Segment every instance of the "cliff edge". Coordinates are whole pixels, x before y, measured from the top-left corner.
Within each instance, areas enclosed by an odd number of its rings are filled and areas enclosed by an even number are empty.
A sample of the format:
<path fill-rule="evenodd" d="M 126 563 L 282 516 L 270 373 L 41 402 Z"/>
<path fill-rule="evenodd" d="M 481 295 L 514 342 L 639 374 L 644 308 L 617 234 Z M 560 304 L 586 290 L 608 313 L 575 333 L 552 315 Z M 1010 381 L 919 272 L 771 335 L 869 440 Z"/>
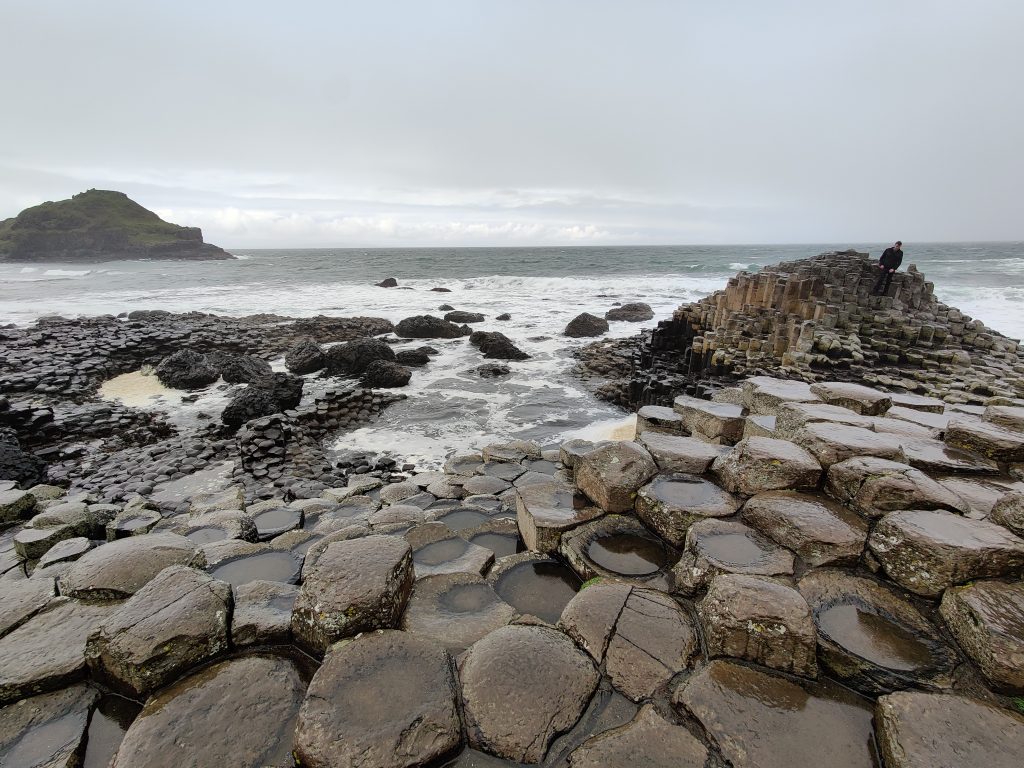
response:
<path fill-rule="evenodd" d="M 201 230 L 196 227 L 185 227 L 163 221 L 158 215 L 135 202 L 121 192 L 91 189 L 66 200 L 45 203 L 26 209 L 15 217 L 0 222 L 0 261 L 101 261 L 127 259 L 210 260 L 233 259 L 232 255 L 212 244 L 204 243 Z"/>

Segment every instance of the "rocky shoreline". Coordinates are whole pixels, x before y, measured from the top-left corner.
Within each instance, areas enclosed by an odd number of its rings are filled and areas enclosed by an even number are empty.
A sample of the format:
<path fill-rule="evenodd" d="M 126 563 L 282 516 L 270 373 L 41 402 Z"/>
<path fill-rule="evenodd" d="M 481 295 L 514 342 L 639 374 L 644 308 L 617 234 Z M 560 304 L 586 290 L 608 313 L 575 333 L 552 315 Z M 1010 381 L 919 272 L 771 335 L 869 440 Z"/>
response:
<path fill-rule="evenodd" d="M 0 765 L 215 766 L 701 766 L 1016 766 L 1024 749 L 1024 372 L 1017 344 L 940 304 L 916 269 L 896 278 L 891 297 L 868 298 L 863 255 L 844 252 L 737 276 L 728 287 L 634 339 L 597 343 L 580 352 L 581 371 L 602 395 L 637 411 L 636 439 L 547 445 L 512 440 L 448 458 L 442 471 L 421 471 L 392 457 L 334 462 L 324 440 L 365 423 L 397 400 L 414 367 L 431 364 L 430 339 L 467 338 L 487 366 L 512 365 L 524 355 L 504 334 L 471 330 L 476 316 L 412 317 L 396 325 L 374 318 L 223 317 L 155 312 L 0 329 L 0 467 L 6 475 L 0 505 Z M 223 388 L 218 413 L 184 422 L 95 397 L 102 386 L 144 368 L 187 400 Z M 566 335 L 601 335 L 606 320 L 585 314 L 571 322 Z M 625 305 L 607 319 L 650 319 L 641 305 Z"/>

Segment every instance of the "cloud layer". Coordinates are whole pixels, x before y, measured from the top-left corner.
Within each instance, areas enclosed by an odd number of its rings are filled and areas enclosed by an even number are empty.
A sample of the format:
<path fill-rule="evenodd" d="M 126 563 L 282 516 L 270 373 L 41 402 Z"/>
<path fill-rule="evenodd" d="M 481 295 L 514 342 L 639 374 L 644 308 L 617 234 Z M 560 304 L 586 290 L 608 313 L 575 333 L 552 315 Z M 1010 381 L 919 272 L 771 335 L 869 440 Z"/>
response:
<path fill-rule="evenodd" d="M 0 29 L 0 66 L 5 74 L 5 115 L 0 124 L 0 217 L 92 187 L 120 189 L 175 221 L 202 226 L 209 240 L 229 247 L 468 244 L 816 242 L 1024 238 L 1017 200 L 1024 159 L 1017 145 L 1024 117 L 1018 74 L 1024 70 L 1024 5 L 1010 0 L 866 2 L 848 5 L 814 2 L 608 2 L 593 0 L 306 3 L 293 7 L 268 2 L 156 3 L 7 0 Z"/>

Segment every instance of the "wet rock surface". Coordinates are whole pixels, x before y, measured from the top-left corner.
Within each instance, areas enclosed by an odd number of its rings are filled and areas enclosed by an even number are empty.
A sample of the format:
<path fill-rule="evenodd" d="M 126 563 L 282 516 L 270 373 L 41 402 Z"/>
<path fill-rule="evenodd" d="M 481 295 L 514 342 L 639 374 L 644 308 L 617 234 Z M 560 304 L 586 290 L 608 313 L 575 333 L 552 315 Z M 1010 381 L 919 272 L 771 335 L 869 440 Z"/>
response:
<path fill-rule="evenodd" d="M 720 574 L 713 579 L 707 593 L 696 607 L 704 632 L 710 657 L 725 656 L 749 660 L 763 665 L 809 678 L 817 677 L 816 634 L 809 607 L 799 592 L 779 582 L 763 577 L 740 574 Z"/>
<path fill-rule="evenodd" d="M 306 682 L 295 662 L 285 657 L 254 655 L 221 662 L 180 680 L 148 701 L 125 735 L 110 768 L 126 768 L 139 765 L 174 768 L 184 765 L 231 765 L 248 768 L 283 767 L 293 765 L 291 752 L 296 718 L 306 690 Z"/>
<path fill-rule="evenodd" d="M 399 538 L 387 536 L 369 536 L 363 538 L 329 544 L 308 573 L 304 573 L 304 580 L 293 608 L 291 624 L 294 637 L 314 653 L 323 653 L 331 643 L 364 631 L 397 626 L 412 589 L 413 577 L 412 553 L 408 544 Z"/>
<path fill-rule="evenodd" d="M 1024 717 L 984 702 L 956 695 L 923 693 L 906 691 L 890 694 L 879 699 L 876 708 L 879 744 L 886 765 L 895 768 L 923 768 L 935 766 L 966 766 L 983 765 L 995 768 L 1010 768 L 1018 764 L 1018 757 L 1024 747 Z"/>
<path fill-rule="evenodd" d="M 863 551 L 868 533 L 868 525 L 863 518 L 839 504 L 825 497 L 795 492 L 775 491 L 756 495 L 743 504 L 742 520 L 781 545 L 789 548 L 812 567 L 835 563 L 856 563 Z"/>
<path fill-rule="evenodd" d="M 94 675 L 127 695 L 141 699 L 179 677 L 187 670 L 227 650 L 232 597 L 229 585 L 215 580 L 203 572 L 184 566 L 170 566 L 162 571 L 107 618 L 90 637 L 86 649 L 86 660 Z"/>
<path fill-rule="evenodd" d="M 708 587 L 715 576 L 721 573 L 738 573 L 761 576 L 778 576 L 792 574 L 794 569 L 793 555 L 753 529 L 739 522 L 712 520 L 704 520 L 691 526 L 688 532 L 684 549 L 679 561 L 672 570 L 674 589 L 685 595 L 695 595 Z"/>
<path fill-rule="evenodd" d="M 736 768 L 789 768 L 794 765 L 827 765 L 839 768 L 874 768 L 877 764 L 873 751 L 872 711 L 868 704 L 835 685 L 807 684 L 727 661 L 714 661 L 680 685 L 673 695 L 673 703 L 693 715 L 718 744 L 723 756 Z"/>
<path fill-rule="evenodd" d="M 586 742 L 570 755 L 569 764 L 574 768 L 631 768 L 641 762 L 649 768 L 704 768 L 708 757 L 708 749 L 684 728 L 667 720 L 659 714 L 653 706 L 647 705 L 640 712 L 635 719 L 626 725 L 599 735 Z"/>
<path fill-rule="evenodd" d="M 461 729 L 457 706 L 457 690 L 450 656 L 431 641 L 396 631 L 368 633 L 332 649 L 310 683 L 297 720 L 294 752 L 302 765 L 317 768 L 363 764 L 395 767 L 427 764 L 453 751 L 461 742 Z"/>
<path fill-rule="evenodd" d="M 869 539 L 869 547 L 890 579 L 909 591 L 928 597 L 939 597 L 945 588 L 979 578 L 996 578 L 1024 573 L 1024 541 L 1000 526 L 985 521 L 968 519 L 945 511 L 907 511 L 890 513 L 876 524 Z"/>
<path fill-rule="evenodd" d="M 960 646 L 972 658 L 991 685 L 997 689 L 1014 693 L 1024 693 L 1024 582 L 979 581 L 965 586 L 948 588 L 943 596 L 939 612 Z"/>
<path fill-rule="evenodd" d="M 672 598 L 662 592 L 613 583 L 598 583 L 583 590 L 567 605 L 561 616 L 560 625 L 605 671 L 617 689 L 636 702 L 650 696 L 689 665 L 696 652 L 698 641 L 697 632 L 690 618 Z"/>
<path fill-rule="evenodd" d="M 78 758 L 82 754 L 90 714 L 100 695 L 96 689 L 83 685 L 76 685 L 61 691 L 40 695 L 0 708 L 0 765 L 22 768 L 44 768 L 79 765 Z"/>
<path fill-rule="evenodd" d="M 950 686 L 958 657 L 933 624 L 921 614 L 911 601 L 877 580 L 836 569 L 821 569 L 811 572 L 799 582 L 799 589 L 811 608 L 818 633 L 819 658 L 835 677 L 867 695 L 877 695 L 916 685 L 943 688 Z"/>
<path fill-rule="evenodd" d="M 590 658 L 576 647 L 564 634 L 548 628 L 532 626 L 509 626 L 494 631 L 472 646 L 459 664 L 468 740 L 471 746 L 508 759 L 528 763 L 537 763 L 542 760 L 553 737 L 577 722 L 598 682 L 599 675 Z"/>

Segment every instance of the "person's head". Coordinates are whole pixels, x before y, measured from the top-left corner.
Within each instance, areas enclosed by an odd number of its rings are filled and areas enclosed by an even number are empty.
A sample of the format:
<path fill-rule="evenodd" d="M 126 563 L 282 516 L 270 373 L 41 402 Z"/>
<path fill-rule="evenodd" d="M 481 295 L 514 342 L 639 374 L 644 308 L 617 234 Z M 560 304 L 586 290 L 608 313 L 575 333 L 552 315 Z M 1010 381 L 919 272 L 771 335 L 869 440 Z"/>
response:
<path fill-rule="evenodd" d="M 902 241 L 897 240 L 895 243 L 895 248 L 897 249 L 901 249 L 902 245 Z"/>

